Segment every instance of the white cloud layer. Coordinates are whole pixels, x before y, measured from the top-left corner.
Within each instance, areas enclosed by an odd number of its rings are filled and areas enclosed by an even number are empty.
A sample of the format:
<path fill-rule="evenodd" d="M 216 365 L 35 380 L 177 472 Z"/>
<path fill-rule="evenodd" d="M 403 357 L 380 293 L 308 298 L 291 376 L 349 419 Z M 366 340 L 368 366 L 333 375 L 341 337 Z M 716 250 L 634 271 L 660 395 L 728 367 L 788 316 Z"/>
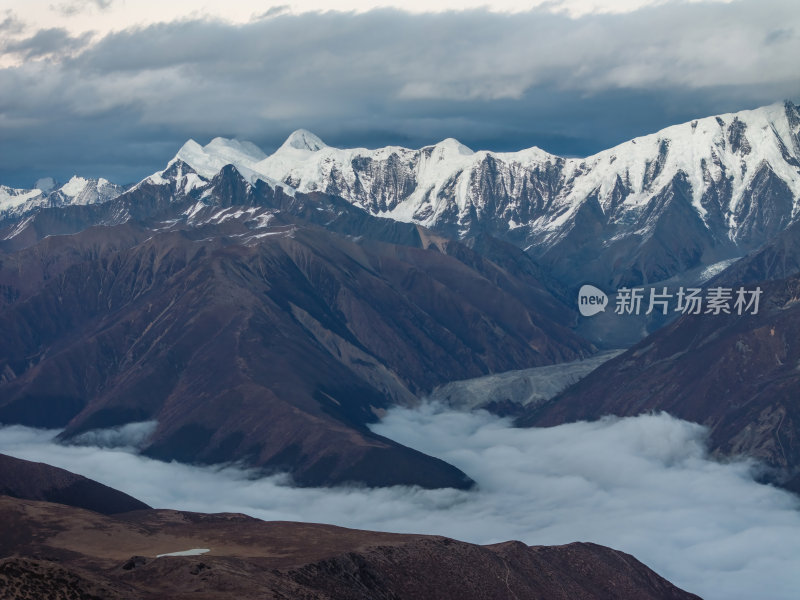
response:
<path fill-rule="evenodd" d="M 548 429 L 513 429 L 507 421 L 482 413 L 461 413 L 427 405 L 418 410 L 392 410 L 375 431 L 457 465 L 480 484 L 476 491 L 392 489 L 294 489 L 281 477 L 251 481 L 241 470 L 202 468 L 155 462 L 118 450 L 55 446 L 51 441 L 53 433 L 14 427 L 0 429 L 0 451 L 66 468 L 122 490 L 156 506 L 207 512 L 242 512 L 265 519 L 322 522 L 365 529 L 440 534 L 480 544 L 516 538 L 530 544 L 559 544 L 578 540 L 596 542 L 627 551 L 681 587 L 710 599 L 794 599 L 800 584 L 800 505 L 796 496 L 753 482 L 751 462 L 718 463 L 707 459 L 704 428 L 663 415 L 564 425 Z"/>

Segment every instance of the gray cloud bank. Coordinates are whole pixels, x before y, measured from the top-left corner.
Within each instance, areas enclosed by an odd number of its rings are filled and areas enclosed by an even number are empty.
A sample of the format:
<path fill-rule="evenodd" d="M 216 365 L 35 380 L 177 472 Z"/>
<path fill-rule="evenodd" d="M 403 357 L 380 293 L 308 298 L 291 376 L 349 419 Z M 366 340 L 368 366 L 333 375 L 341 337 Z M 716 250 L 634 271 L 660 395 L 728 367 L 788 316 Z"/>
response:
<path fill-rule="evenodd" d="M 800 17 L 794 0 L 741 1 L 729 3 L 671 3 L 620 15 L 592 15 L 575 19 L 539 11 L 509 15 L 482 11 L 413 15 L 388 8 L 356 15 L 348 13 L 272 14 L 244 26 L 192 19 L 121 31 L 95 41 L 51 29 L 7 42 L 1 52 L 23 62 L 0 70 L 0 183 L 26 185 L 40 176 L 102 175 L 120 182 L 135 181 L 161 167 L 189 136 L 203 142 L 217 135 L 250 139 L 270 151 L 294 128 L 309 128 L 331 144 L 375 146 L 393 143 L 416 147 L 452 136 L 475 148 L 508 150 L 537 145 L 555 153 L 576 155 L 594 152 L 629 138 L 699 116 L 752 107 L 800 95 L 796 58 L 800 53 Z"/>
<path fill-rule="evenodd" d="M 403 489 L 295 489 L 282 477 L 254 480 L 237 468 L 202 468 L 151 461 L 117 449 L 57 446 L 51 442 L 54 433 L 15 427 L 0 428 L 0 451 L 70 469 L 122 490 L 156 506 L 207 512 L 223 511 L 242 512 L 265 519 L 323 522 L 365 529 L 440 534 L 483 544 L 517 538 L 529 544 L 559 544 L 577 540 L 597 542 L 630 552 L 673 582 L 710 600 L 795 598 L 800 580 L 800 505 L 796 496 L 752 481 L 752 462 L 717 463 L 708 459 L 705 448 L 706 431 L 702 427 L 661 415 L 573 424 L 547 429 L 512 429 L 507 421 L 486 414 L 457 412 L 426 404 L 418 410 L 395 409 L 374 429 L 382 434 L 453 463 L 473 477 L 480 484 L 477 491 Z"/>

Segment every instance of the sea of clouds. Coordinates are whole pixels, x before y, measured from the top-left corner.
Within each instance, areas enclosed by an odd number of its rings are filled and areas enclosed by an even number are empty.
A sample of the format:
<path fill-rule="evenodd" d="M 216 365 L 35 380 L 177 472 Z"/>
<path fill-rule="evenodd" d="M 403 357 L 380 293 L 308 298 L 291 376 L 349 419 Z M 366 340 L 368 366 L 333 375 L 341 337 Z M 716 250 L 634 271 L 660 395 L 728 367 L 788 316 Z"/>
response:
<path fill-rule="evenodd" d="M 749 461 L 717 462 L 707 457 L 705 428 L 662 414 L 570 424 L 546 429 L 515 429 L 509 421 L 482 412 L 459 412 L 434 403 L 415 409 L 394 409 L 374 428 L 376 432 L 455 464 L 479 484 L 475 491 L 432 490 L 404 487 L 377 489 L 349 488 L 293 488 L 285 475 L 255 480 L 243 469 L 200 467 L 154 461 L 135 455 L 135 448 L 154 426 L 147 423 L 83 437 L 83 445 L 65 447 L 52 441 L 57 433 L 14 426 L 0 429 L 0 452 L 65 468 L 129 493 L 154 506 L 205 512 L 241 512 L 264 519 L 320 522 L 364 529 L 437 534 L 481 544 L 516 539 L 532 545 L 591 541 L 627 551 L 678 585 L 708 599 L 795 598 L 800 585 L 800 498 L 753 480 L 756 465 Z"/>

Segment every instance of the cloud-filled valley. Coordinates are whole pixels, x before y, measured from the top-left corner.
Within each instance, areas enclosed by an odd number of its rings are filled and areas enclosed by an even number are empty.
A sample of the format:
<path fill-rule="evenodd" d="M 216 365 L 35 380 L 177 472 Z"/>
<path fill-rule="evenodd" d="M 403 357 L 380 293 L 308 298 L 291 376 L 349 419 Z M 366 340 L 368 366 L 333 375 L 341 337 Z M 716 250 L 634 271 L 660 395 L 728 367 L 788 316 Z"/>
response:
<path fill-rule="evenodd" d="M 439 534 L 482 544 L 517 538 L 529 544 L 559 544 L 578 540 L 596 542 L 627 551 L 678 585 L 709 599 L 754 598 L 769 590 L 770 598 L 792 598 L 800 581 L 800 502 L 790 493 L 753 482 L 757 465 L 747 461 L 720 463 L 708 458 L 705 448 L 705 429 L 663 414 L 571 424 L 547 429 L 515 429 L 506 421 L 483 412 L 465 413 L 427 404 L 418 409 L 393 409 L 374 429 L 378 433 L 446 460 L 468 473 L 479 485 L 471 492 L 401 488 L 293 488 L 283 476 L 255 480 L 236 468 L 196 467 L 158 462 L 134 455 L 129 448 L 54 445 L 55 432 L 7 426 L 0 431 L 0 452 L 69 469 L 127 492 L 155 506 L 206 512 L 243 512 L 263 519 L 323 522 L 363 529 Z M 135 443 L 153 424 L 146 424 L 121 431 L 103 432 L 82 441 L 101 444 Z"/>

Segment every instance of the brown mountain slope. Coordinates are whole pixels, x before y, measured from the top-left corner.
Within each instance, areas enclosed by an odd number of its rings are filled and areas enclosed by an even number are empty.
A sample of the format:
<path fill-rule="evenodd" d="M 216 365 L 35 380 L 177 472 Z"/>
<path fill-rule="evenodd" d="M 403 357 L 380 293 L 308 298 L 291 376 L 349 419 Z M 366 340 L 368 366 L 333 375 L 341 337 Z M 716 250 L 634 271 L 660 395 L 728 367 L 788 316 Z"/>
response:
<path fill-rule="evenodd" d="M 150 508 L 146 504 L 122 492 L 68 471 L 45 464 L 20 459 L 0 454 L 0 494 L 28 500 L 39 500 L 64 504 L 105 514 L 111 514 Z"/>
<path fill-rule="evenodd" d="M 234 514 L 207 515 L 172 511 L 140 511 L 111 518 L 69 507 L 0 497 L 0 588 L 7 600 L 31 600 L 45 589 L 49 598 L 99 598 L 114 600 L 170 598 L 183 600 L 291 598 L 356 600 L 400 598 L 481 599 L 514 598 L 548 599 L 687 600 L 698 597 L 680 590 L 629 555 L 597 545 L 578 543 L 555 547 L 527 546 L 517 541 L 482 547 L 439 537 L 366 532 L 323 525 L 261 521 Z M 155 558 L 160 554 L 197 548 L 210 550 L 199 556 Z"/>
<path fill-rule="evenodd" d="M 688 315 L 653 334 L 631 349 L 605 364 L 547 404 L 530 411 L 519 420 L 522 425 L 546 426 L 585 419 L 594 420 L 606 415 L 630 416 L 650 411 L 665 411 L 677 417 L 709 426 L 711 447 L 715 453 L 726 456 L 747 455 L 763 460 L 772 470 L 768 478 L 796 491 L 800 490 L 800 275 L 787 279 L 759 284 L 763 291 L 760 312 L 756 315 Z"/>

